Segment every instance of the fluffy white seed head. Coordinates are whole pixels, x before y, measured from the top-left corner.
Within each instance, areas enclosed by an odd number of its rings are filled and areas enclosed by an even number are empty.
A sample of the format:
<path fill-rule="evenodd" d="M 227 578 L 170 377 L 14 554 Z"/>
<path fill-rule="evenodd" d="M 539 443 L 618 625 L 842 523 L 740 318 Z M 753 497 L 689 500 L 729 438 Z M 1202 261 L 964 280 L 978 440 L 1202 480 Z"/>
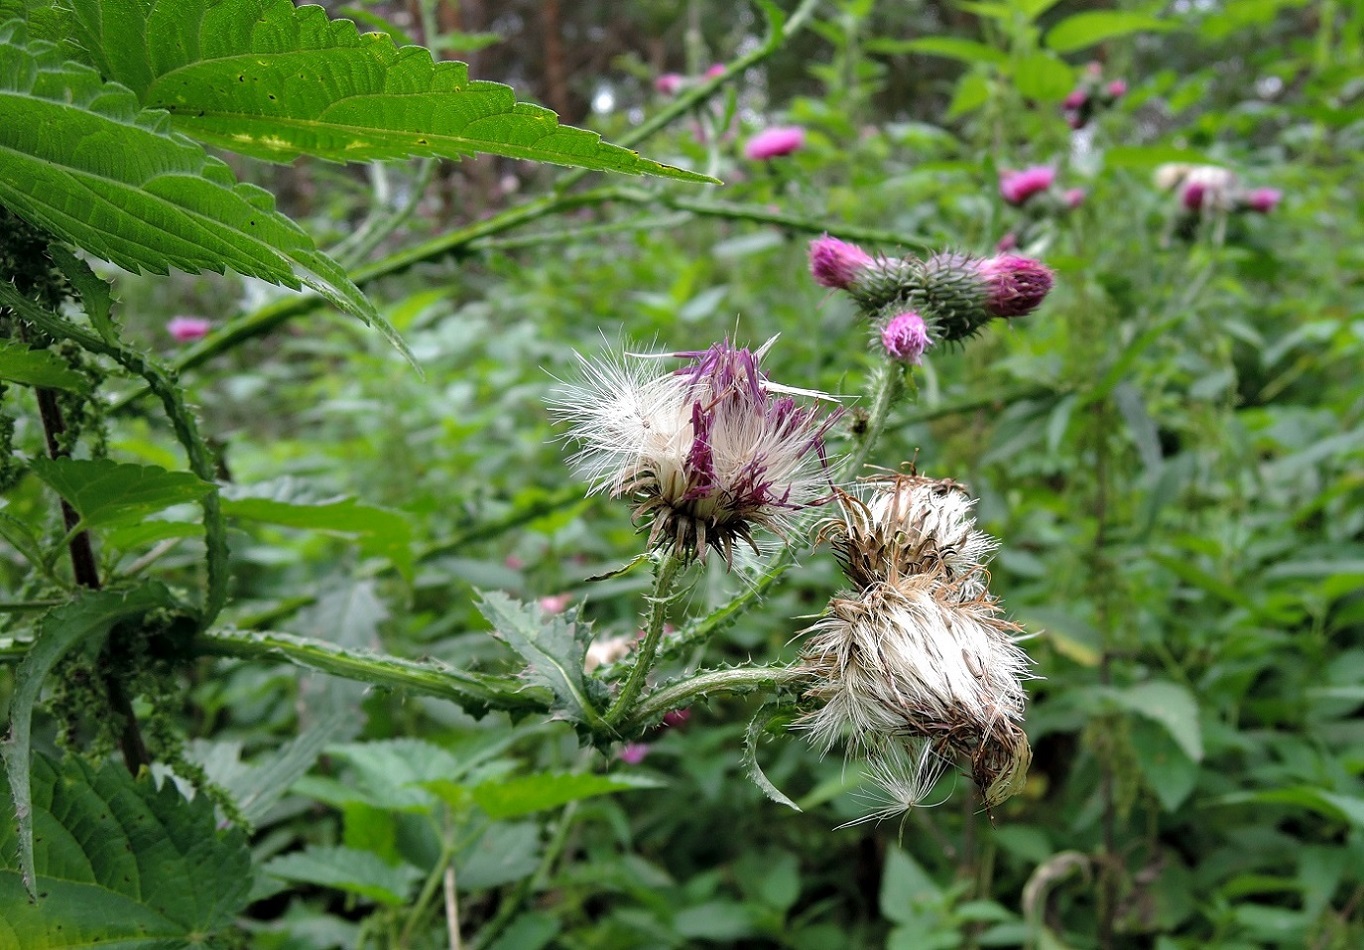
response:
<path fill-rule="evenodd" d="M 823 397 L 768 381 L 759 366 L 772 341 L 755 352 L 721 343 L 701 352 L 676 354 L 691 361 L 671 372 L 654 357 L 629 355 L 596 363 L 580 357 L 584 381 L 560 389 L 551 408 L 573 426 L 568 436 L 581 446 L 570 461 L 595 491 L 636 500 L 635 515 L 651 523 L 650 545 L 703 559 L 708 546 L 717 550 L 731 563 L 736 540 L 758 549 L 751 530 L 757 525 L 780 535 L 798 510 L 829 498 L 829 487 L 823 437 L 835 416 L 796 401 L 794 395 Z"/>

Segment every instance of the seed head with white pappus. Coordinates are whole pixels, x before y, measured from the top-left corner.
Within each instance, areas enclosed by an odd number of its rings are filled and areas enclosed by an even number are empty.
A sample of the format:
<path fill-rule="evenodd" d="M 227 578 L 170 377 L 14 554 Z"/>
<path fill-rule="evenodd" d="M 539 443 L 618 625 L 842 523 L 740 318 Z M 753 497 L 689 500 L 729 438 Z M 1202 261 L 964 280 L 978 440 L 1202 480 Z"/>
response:
<path fill-rule="evenodd" d="M 837 415 L 794 398 L 827 399 L 823 394 L 778 385 L 767 378 L 759 364 L 774 340 L 755 351 L 732 347 L 726 340 L 703 351 L 672 354 L 690 361 L 673 372 L 658 366 L 659 357 L 626 355 L 614 361 L 596 364 L 580 357 L 586 381 L 560 389 L 553 410 L 573 426 L 568 436 L 582 446 L 571 461 L 595 491 L 636 500 L 635 518 L 651 523 L 649 544 L 682 557 L 704 559 L 708 548 L 714 548 L 732 565 L 735 542 L 743 541 L 760 554 L 752 532 L 755 526 L 781 535 L 796 511 L 829 500 L 830 490 L 823 437 Z"/>
<path fill-rule="evenodd" d="M 1021 683 L 1029 674 L 1030 659 L 1013 642 L 1020 628 L 1001 617 L 1001 609 L 989 593 L 984 565 L 997 543 L 974 526 L 970 500 L 958 484 L 898 474 L 872 480 L 860 497 L 840 492 L 841 518 L 829 519 L 821 529 L 857 590 L 834 598 L 827 614 L 811 628 L 800 664 L 813 681 L 805 696 L 819 705 L 798 723 L 816 747 L 826 752 L 839 742 L 869 758 L 869 773 L 895 801 L 908 802 L 906 789 L 925 794 L 943 761 L 965 758 L 988 806 L 998 804 L 1021 788 L 1032 755 L 1021 726 L 1026 698 Z M 921 763 L 918 774 L 906 772 L 907 763 Z M 926 740 L 932 751 L 914 751 Z M 899 775 L 893 787 L 884 778 Z"/>

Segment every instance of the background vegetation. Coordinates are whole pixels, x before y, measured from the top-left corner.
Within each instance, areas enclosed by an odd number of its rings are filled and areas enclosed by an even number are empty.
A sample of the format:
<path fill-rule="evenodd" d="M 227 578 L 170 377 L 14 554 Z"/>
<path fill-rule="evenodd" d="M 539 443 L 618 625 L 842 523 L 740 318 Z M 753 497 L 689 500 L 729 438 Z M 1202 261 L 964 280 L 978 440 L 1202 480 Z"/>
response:
<path fill-rule="evenodd" d="M 486 154 L 460 161 L 377 132 L 373 164 L 339 164 L 323 139 L 281 153 L 223 152 L 228 180 L 262 186 L 301 228 L 281 260 L 179 253 L 153 234 L 143 261 L 46 211 L 24 129 L 47 99 L 31 77 L 60 75 L 112 115 L 111 80 L 128 86 L 127 115 L 232 149 L 232 129 L 164 110 L 152 72 L 89 50 L 120 48 L 112 17 L 95 24 L 72 4 L 7 2 L 0 116 L 6 147 L 0 182 L 6 215 L 0 540 L 0 693 L 11 702 L 8 784 L 31 781 L 40 904 L 23 893 L 21 823 L 0 825 L 0 946 L 55 947 L 114 931 L 132 947 L 218 942 L 268 948 L 391 946 L 570 947 L 1357 947 L 1364 939 L 1364 415 L 1360 151 L 1364 146 L 1364 14 L 1356 4 L 1291 0 L 1089 4 L 1050 0 L 901 4 L 848 0 L 740 7 L 726 3 L 330 2 L 327 11 L 459 60 L 578 125 L 725 184 L 668 180 L 668 170 L 603 151 L 602 175 Z M 757 750 L 765 772 L 803 811 L 772 803 L 743 774 L 745 731 L 763 697 L 720 694 L 614 748 L 583 747 L 571 725 L 509 700 L 521 662 L 490 630 L 489 591 L 538 604 L 547 630 L 578 614 L 598 639 L 635 632 L 650 579 L 641 570 L 594 582 L 641 551 L 626 505 L 583 496 L 545 406 L 556 378 L 623 339 L 680 351 L 780 335 L 768 368 L 786 384 L 863 393 L 879 361 L 849 303 L 817 286 L 806 271 L 807 241 L 826 230 L 887 254 L 946 247 L 986 255 L 1009 233 L 1058 272 L 1043 310 L 927 359 L 915 399 L 896 408 L 874 460 L 965 482 L 1001 548 L 991 578 L 1038 666 L 1026 725 L 1036 754 L 1026 790 L 986 817 L 964 780 L 903 820 L 834 828 L 871 810 L 855 771 L 778 735 Z M 787 657 L 840 582 L 833 558 L 817 552 L 714 631 L 670 652 L 665 674 Z M 1283 196 L 1270 213 L 1194 213 L 1152 177 L 1168 162 L 1218 165 Z M 32 225 L 88 252 L 96 273 L 57 256 L 83 307 L 54 322 L 32 311 Z M 1127 89 L 1075 130 L 1062 106 L 1092 62 Z M 1014 208 L 999 194 L 999 172 L 1035 165 L 1057 169 L 1052 196 Z M 712 562 L 684 606 L 695 617 L 727 604 L 749 581 Z M 743 143 L 770 125 L 801 125 L 804 147 L 767 161 L 745 158 Z M 67 560 L 76 535 L 58 496 L 91 528 L 98 595 Z M 43 399 L 60 399 L 71 465 L 46 460 Z M 91 130 L 51 125 L 44 146 L 79 154 Z M 413 360 L 334 304 L 397 331 Z M 471 151 L 513 152 L 504 128 Z M 219 175 L 197 143 L 188 175 Z M 318 295 L 283 290 L 306 265 Z M 141 741 L 155 778 L 132 779 Z"/>

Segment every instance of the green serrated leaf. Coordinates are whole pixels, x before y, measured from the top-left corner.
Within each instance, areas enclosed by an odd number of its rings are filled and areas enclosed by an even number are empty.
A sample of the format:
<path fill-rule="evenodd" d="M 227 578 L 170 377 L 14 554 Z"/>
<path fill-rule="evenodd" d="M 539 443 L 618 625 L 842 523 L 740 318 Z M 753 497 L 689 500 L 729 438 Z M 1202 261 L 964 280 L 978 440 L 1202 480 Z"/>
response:
<path fill-rule="evenodd" d="M 288 527 L 361 536 L 363 546 L 390 559 L 404 577 L 412 579 L 414 562 L 411 546 L 411 526 L 401 512 L 363 503 L 351 497 L 316 501 L 308 497 L 305 487 L 293 479 L 285 478 L 266 485 L 228 488 L 224 493 L 224 513 L 231 517 Z"/>
<path fill-rule="evenodd" d="M 165 112 L 143 109 L 122 84 L 104 81 L 95 70 L 63 58 L 59 50 L 47 43 L 27 44 L 22 24 L 14 20 L 0 27 L 0 110 L 7 118 L 0 125 L 0 203 L 66 241 L 129 270 L 167 274 L 173 267 L 190 273 L 235 271 L 294 289 L 307 285 L 337 306 L 355 314 L 380 330 L 409 360 L 413 359 L 402 341 L 338 264 L 319 251 L 304 231 L 275 209 L 273 197 L 257 187 L 237 183 L 227 165 L 209 156 L 201 146 L 174 131 Z"/>
<path fill-rule="evenodd" d="M 305 850 L 278 857 L 266 863 L 263 868 L 266 873 L 282 879 L 332 887 L 378 902 L 395 906 L 403 904 L 422 875 L 417 868 L 407 864 L 389 865 L 372 852 L 342 847 L 310 847 Z"/>
<path fill-rule="evenodd" d="M 30 893 L 34 892 L 33 810 L 31 797 L 29 764 L 33 710 L 45 678 L 55 663 L 81 641 L 106 634 L 118 622 L 144 614 L 152 609 L 176 606 L 170 592 L 161 584 L 148 584 L 127 592 L 112 591 L 84 592 L 68 603 L 51 611 L 39 622 L 33 645 L 15 672 L 14 689 L 10 705 L 9 735 L 0 746 L 3 753 L 7 782 L 18 821 L 18 860 L 24 883 Z"/>
<path fill-rule="evenodd" d="M 894 54 L 911 52 L 944 57 L 970 63 L 984 63 L 1000 65 L 1008 61 L 1008 52 L 976 41 L 957 37 L 935 36 L 907 40 L 895 39 L 880 39 L 868 41 L 867 48 L 873 52 Z"/>
<path fill-rule="evenodd" d="M 775 786 L 768 778 L 758 762 L 757 755 L 759 742 L 763 734 L 773 722 L 782 719 L 789 719 L 789 710 L 783 711 L 771 702 L 761 707 L 746 729 L 743 754 L 743 765 L 747 776 L 772 801 L 786 806 L 798 812 L 803 810 L 797 803 Z"/>
<path fill-rule="evenodd" d="M 472 800 L 494 820 L 513 818 L 560 806 L 580 799 L 629 790 L 662 787 L 663 783 L 646 777 L 627 774 L 600 775 L 583 773 L 551 773 L 547 772 L 480 784 L 472 789 Z"/>
<path fill-rule="evenodd" d="M 500 592 L 481 592 L 479 609 L 494 628 L 494 635 L 503 640 L 527 662 L 526 676 L 531 683 L 548 687 L 557 698 L 552 711 L 559 717 L 578 723 L 595 723 L 600 719 L 589 698 L 584 669 L 586 650 L 591 638 L 589 625 L 579 622 L 576 611 L 556 616 L 543 612 L 538 605 L 518 602 Z"/>
<path fill-rule="evenodd" d="M 1048 31 L 1044 43 L 1052 50 L 1062 53 L 1072 52 L 1117 37 L 1143 31 L 1166 31 L 1175 29 L 1177 24 L 1170 20 L 1143 13 L 1113 10 L 1109 11 L 1088 11 L 1075 14 L 1058 23 Z"/>
<path fill-rule="evenodd" d="M 20 881 L 20 844 L 8 814 L 0 822 L 0 946 L 37 950 L 98 946 L 144 950 L 200 944 L 227 926 L 246 903 L 252 879 L 250 852 L 241 830 L 217 831 L 212 803 L 203 796 L 187 802 L 170 781 L 157 788 L 150 774 L 136 780 L 117 763 L 109 762 L 99 769 L 75 757 L 59 766 L 40 756 L 33 764 L 33 824 L 39 830 L 36 856 L 38 903 L 30 902 Z"/>
<path fill-rule="evenodd" d="M 189 472 L 164 470 L 158 466 L 118 463 L 107 459 L 79 460 L 66 458 L 50 459 L 40 457 L 32 460 L 30 469 L 45 483 L 72 505 L 87 528 L 136 523 L 147 516 L 175 505 L 200 501 L 215 487 Z"/>
<path fill-rule="evenodd" d="M 602 142 L 597 133 L 561 125 L 552 111 L 516 100 L 511 87 L 470 79 L 464 63 L 434 60 L 430 51 L 416 46 L 398 47 L 387 33 L 362 33 L 350 20 L 330 20 L 321 6 L 296 6 L 287 0 L 157 0 L 149 6 L 143 23 L 111 22 L 98 0 L 76 0 L 83 41 L 95 54 L 105 75 L 132 88 L 146 107 L 168 110 L 180 130 L 211 144 L 266 160 L 286 162 L 304 154 L 341 162 L 397 160 L 415 156 L 454 158 L 483 153 L 628 174 L 645 174 L 696 182 L 714 181 L 709 177 L 644 159 L 632 151 Z"/>
<path fill-rule="evenodd" d="M 1198 705 L 1192 693 L 1185 687 L 1170 681 L 1153 680 L 1115 691 L 1114 695 L 1120 705 L 1153 721 L 1162 726 L 1191 760 L 1196 763 L 1201 761 L 1203 756 L 1202 734 L 1198 717 Z"/>
<path fill-rule="evenodd" d="M 87 263 L 60 244 L 54 243 L 47 249 L 54 262 L 66 277 L 79 296 L 85 313 L 91 324 L 105 341 L 117 344 L 117 334 L 112 318 L 113 297 L 110 283 L 96 275 Z"/>
<path fill-rule="evenodd" d="M 0 339 L 0 380 L 36 387 L 42 387 L 82 393 L 88 391 L 88 383 L 84 376 L 74 370 L 57 354 L 45 349 L 33 349 L 13 339 Z"/>
<path fill-rule="evenodd" d="M 1042 103 L 1062 101 L 1074 86 L 1075 70 L 1052 53 L 1038 52 L 1022 58 L 1014 66 L 1014 83 L 1019 93 L 1026 98 Z"/>

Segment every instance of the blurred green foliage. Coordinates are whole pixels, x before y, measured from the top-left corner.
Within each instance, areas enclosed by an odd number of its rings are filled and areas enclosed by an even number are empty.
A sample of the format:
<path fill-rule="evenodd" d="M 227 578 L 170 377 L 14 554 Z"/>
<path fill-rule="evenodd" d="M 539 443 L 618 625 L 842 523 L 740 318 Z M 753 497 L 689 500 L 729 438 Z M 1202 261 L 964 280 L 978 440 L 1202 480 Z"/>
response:
<path fill-rule="evenodd" d="M 1026 725 L 1036 754 L 1026 790 L 987 817 L 962 785 L 949 803 L 882 824 L 833 827 L 868 812 L 856 771 L 778 736 L 760 747 L 763 770 L 805 810 L 770 803 L 742 774 L 741 745 L 761 697 L 717 697 L 642 737 L 648 756 L 635 765 L 580 747 L 569 725 L 493 711 L 478 719 L 430 695 L 366 686 L 271 660 L 194 658 L 174 671 L 175 695 L 138 699 L 192 739 L 185 752 L 252 826 L 253 890 L 239 923 L 257 948 L 446 947 L 449 902 L 476 947 L 961 947 L 1352 948 L 1364 938 L 1364 317 L 1359 308 L 1364 241 L 1358 157 L 1364 144 L 1364 14 L 1355 4 L 1268 1 L 1105 6 L 1041 0 L 908 4 L 831 0 L 773 57 L 732 77 L 647 143 L 647 155 L 724 179 L 707 192 L 683 185 L 563 211 L 357 282 L 411 348 L 424 379 L 372 331 L 315 308 L 216 351 L 180 378 L 219 457 L 229 525 L 231 600 L 219 623 L 502 676 L 516 668 L 478 609 L 475 590 L 569 599 L 599 638 L 634 634 L 648 580 L 642 571 L 591 581 L 626 564 L 642 547 L 625 505 L 582 497 L 544 403 L 557 378 L 621 340 L 682 351 L 782 335 L 769 360 L 774 379 L 831 392 L 860 393 L 875 366 L 866 328 L 806 273 L 808 231 L 753 219 L 762 210 L 833 229 L 860 227 L 903 236 L 874 250 L 899 254 L 926 244 L 985 254 L 1011 230 L 1058 272 L 1043 310 L 927 360 L 916 401 L 897 408 L 875 460 L 967 483 L 986 528 L 1003 541 L 991 577 L 1037 664 Z M 286 168 L 236 164 L 324 247 L 411 204 L 369 258 L 376 262 L 541 199 L 562 172 L 481 158 L 455 167 L 366 170 L 302 161 Z M 761 15 L 697 0 L 660 5 L 566 4 L 561 41 L 585 60 L 638 35 L 637 55 L 571 72 L 574 102 L 598 105 L 583 123 L 615 142 L 670 101 L 650 87 L 656 71 L 694 75 L 759 43 Z M 195 496 L 169 430 L 130 378 L 104 381 L 118 408 L 103 419 L 111 460 L 180 471 L 186 477 L 152 521 L 132 503 L 115 511 L 97 549 L 104 574 L 149 572 L 181 592 L 197 589 L 203 553 L 183 501 Z M 227 329 L 275 304 L 274 289 L 232 278 L 116 278 L 123 337 L 172 364 L 187 354 L 163 329 L 172 314 L 194 312 Z M 817 552 L 734 626 L 671 661 L 666 672 L 795 656 L 798 633 L 841 584 L 833 558 Z M 60 550 L 61 515 L 38 467 L 6 493 L 0 523 L 7 657 L 21 656 L 31 601 L 52 595 L 24 549 Z M 1217 164 L 1284 196 L 1272 213 L 1193 219 L 1152 175 L 1169 161 Z M 543 6 L 523 4 L 454 25 L 431 14 L 426 25 L 506 36 L 476 56 L 487 79 L 543 78 L 534 52 Z M 1051 164 L 1061 187 L 1086 189 L 1079 208 L 1042 214 L 1000 200 L 1000 169 Z M 1076 132 L 1060 104 L 1093 58 L 1128 91 Z M 740 146 L 754 129 L 779 122 L 804 126 L 806 147 L 769 163 L 745 160 Z M 743 584 L 714 563 L 689 593 L 693 613 L 723 605 Z M 31 393 L 6 392 L 20 453 L 43 451 Z M 400 3 L 350 5 L 434 45 Z M 37 746 L 81 746 L 88 721 L 45 722 Z M 688 209 L 687 202 L 730 202 L 741 214 Z M 25 356 L 24 372 L 66 372 Z"/>

